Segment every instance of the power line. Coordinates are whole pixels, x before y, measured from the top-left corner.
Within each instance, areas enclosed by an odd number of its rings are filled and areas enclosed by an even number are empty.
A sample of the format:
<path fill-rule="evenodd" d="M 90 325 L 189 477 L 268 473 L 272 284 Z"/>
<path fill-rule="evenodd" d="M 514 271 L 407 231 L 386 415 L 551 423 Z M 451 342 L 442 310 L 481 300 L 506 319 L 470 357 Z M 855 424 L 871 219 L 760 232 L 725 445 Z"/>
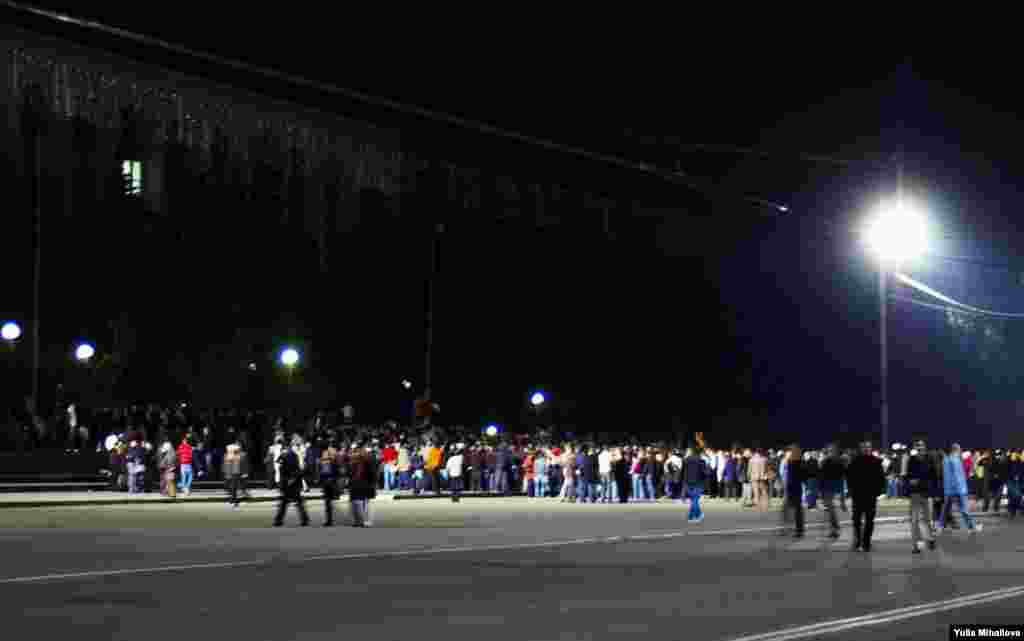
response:
<path fill-rule="evenodd" d="M 1002 318 L 1013 319 L 1024 319 L 1024 313 L 1011 313 L 988 310 L 972 306 L 955 300 L 950 297 L 899 272 L 894 272 L 894 276 L 902 282 L 949 305 L 954 306 L 958 311 L 961 309 L 970 311 L 980 315 Z"/>

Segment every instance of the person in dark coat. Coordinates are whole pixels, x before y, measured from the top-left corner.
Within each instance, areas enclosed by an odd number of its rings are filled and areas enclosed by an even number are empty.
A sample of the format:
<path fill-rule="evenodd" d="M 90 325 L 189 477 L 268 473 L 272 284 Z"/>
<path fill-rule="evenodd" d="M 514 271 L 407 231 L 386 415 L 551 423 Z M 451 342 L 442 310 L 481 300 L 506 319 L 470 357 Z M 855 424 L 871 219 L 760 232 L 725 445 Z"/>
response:
<path fill-rule="evenodd" d="M 785 496 L 783 508 L 783 524 L 793 521 L 794 525 L 794 538 L 803 538 L 805 527 L 803 504 L 803 489 L 808 477 L 801 448 L 794 444 L 790 449 L 785 476 Z M 787 533 L 783 529 L 783 534 Z"/>
<path fill-rule="evenodd" d="M 982 481 L 988 485 L 989 491 L 984 497 L 982 511 L 988 512 L 990 507 L 990 501 L 994 499 L 994 511 L 998 513 L 1002 499 L 1003 493 L 1009 474 L 1009 461 L 1006 453 L 997 450 L 990 459 L 990 463 L 986 470 L 986 478 Z"/>
<path fill-rule="evenodd" d="M 617 450 L 613 455 L 612 468 L 612 472 L 617 488 L 617 494 L 620 503 L 624 504 L 629 502 L 629 463 L 624 454 L 621 450 Z"/>
<path fill-rule="evenodd" d="M 886 492 L 886 476 L 880 459 L 873 454 L 871 442 L 867 441 L 861 444 L 861 451 L 851 462 L 847 471 L 848 488 L 853 502 L 853 519 L 854 537 L 852 549 L 870 552 L 878 497 Z"/>
<path fill-rule="evenodd" d="M 339 482 L 340 472 L 339 454 L 337 448 L 336 443 L 333 439 L 328 442 L 320 444 L 320 452 L 318 466 L 319 483 L 322 489 L 325 508 L 325 519 L 324 526 L 329 527 L 333 525 L 334 503 L 340 496 Z"/>
<path fill-rule="evenodd" d="M 302 469 L 297 451 L 301 446 L 301 440 L 295 439 L 289 448 L 283 450 L 276 461 L 280 466 L 281 482 L 279 507 L 273 523 L 276 528 L 282 526 L 288 504 L 294 502 L 299 513 L 302 526 L 309 526 L 309 517 L 305 507 L 302 495 Z"/>
<path fill-rule="evenodd" d="M 369 500 L 374 499 L 376 495 L 378 470 L 378 463 L 372 447 L 361 447 L 357 445 L 351 456 L 349 464 L 350 471 L 349 492 L 353 522 L 353 527 L 368 527 L 372 525 L 369 512 Z"/>

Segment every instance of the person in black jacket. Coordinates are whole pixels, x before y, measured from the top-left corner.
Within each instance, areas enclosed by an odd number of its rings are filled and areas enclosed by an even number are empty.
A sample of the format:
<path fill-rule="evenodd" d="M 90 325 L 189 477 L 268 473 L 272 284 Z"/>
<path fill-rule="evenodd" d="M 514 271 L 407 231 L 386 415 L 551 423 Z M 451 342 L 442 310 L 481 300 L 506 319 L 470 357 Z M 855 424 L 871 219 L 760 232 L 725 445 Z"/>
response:
<path fill-rule="evenodd" d="M 825 458 L 820 467 L 820 485 L 822 492 L 821 496 L 825 511 L 825 516 L 829 523 L 830 529 L 830 538 L 837 539 L 840 535 L 840 528 L 836 511 L 836 498 L 841 498 L 845 468 L 836 445 L 832 444 L 827 448 Z"/>
<path fill-rule="evenodd" d="M 905 464 L 905 469 L 901 471 L 901 476 L 910 497 L 910 510 L 911 532 L 914 554 L 921 554 L 919 544 L 922 540 L 920 522 L 924 521 L 928 534 L 928 545 L 930 549 L 935 549 L 935 530 L 930 501 L 930 495 L 935 475 L 935 471 L 930 461 L 924 440 L 919 440 L 915 442 L 910 455 Z"/>
<path fill-rule="evenodd" d="M 277 460 L 281 470 L 281 477 L 280 500 L 278 510 L 273 522 L 274 527 L 280 527 L 283 523 L 287 507 L 290 502 L 294 502 L 299 513 L 302 526 L 309 526 L 309 517 L 305 507 L 302 495 L 302 470 L 297 450 L 301 447 L 301 440 L 295 439 L 290 447 L 282 451 Z"/>
<path fill-rule="evenodd" d="M 616 450 L 613 455 L 612 468 L 612 472 L 617 488 L 617 495 L 620 503 L 624 504 L 629 502 L 629 463 L 621 450 Z"/>
<path fill-rule="evenodd" d="M 989 491 L 985 496 L 982 509 L 985 513 L 989 511 L 990 504 L 990 500 L 994 498 L 994 511 L 998 513 L 1002 499 L 1003 491 L 1009 475 L 1009 462 L 1006 453 L 997 450 L 990 459 L 990 463 L 986 471 L 986 477 L 983 481 L 989 485 Z"/>
<path fill-rule="evenodd" d="M 691 448 L 687 450 L 687 455 L 683 464 L 683 481 L 690 503 L 690 508 L 688 522 L 693 523 L 701 523 L 704 519 L 700 503 L 704 493 L 705 485 L 712 475 L 711 469 L 698 452 Z"/>
<path fill-rule="evenodd" d="M 872 453 L 872 442 L 866 441 L 861 446 L 861 451 L 851 462 L 847 470 L 847 475 L 849 490 L 853 503 L 853 516 L 854 539 L 852 549 L 870 552 L 878 497 L 886 492 L 886 479 L 881 460 Z"/>
<path fill-rule="evenodd" d="M 785 497 L 783 507 L 783 523 L 794 522 L 794 538 L 802 538 L 804 534 L 803 489 L 808 477 L 802 455 L 802 451 L 799 445 L 793 444 L 789 451 L 785 475 Z M 781 533 L 786 534 L 785 527 Z"/>

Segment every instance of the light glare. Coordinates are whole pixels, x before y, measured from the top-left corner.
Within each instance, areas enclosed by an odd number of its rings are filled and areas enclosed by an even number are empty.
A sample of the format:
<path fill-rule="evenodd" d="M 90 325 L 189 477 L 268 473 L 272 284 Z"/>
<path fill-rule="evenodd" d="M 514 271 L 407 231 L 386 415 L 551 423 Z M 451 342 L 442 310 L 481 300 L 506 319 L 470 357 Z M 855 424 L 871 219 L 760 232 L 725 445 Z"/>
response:
<path fill-rule="evenodd" d="M 882 207 L 870 222 L 865 234 L 865 242 L 882 261 L 896 263 L 915 259 L 926 252 L 928 244 L 928 232 L 926 219 L 911 203 L 905 203 Z"/>
<path fill-rule="evenodd" d="M 540 392 L 537 392 L 532 395 L 531 399 L 531 403 L 535 406 L 543 404 L 546 400 L 544 394 Z"/>
<path fill-rule="evenodd" d="M 94 348 L 89 343 L 83 343 L 77 347 L 75 354 L 77 359 L 81 361 L 86 361 L 90 359 L 94 356 L 95 352 Z"/>
<path fill-rule="evenodd" d="M 299 361 L 299 354 L 294 348 L 286 348 L 281 355 L 281 361 L 285 366 L 292 367 Z"/>
<path fill-rule="evenodd" d="M 13 322 L 6 322 L 0 330 L 0 335 L 4 340 L 11 341 L 17 340 L 21 335 L 21 329 L 19 325 Z"/>

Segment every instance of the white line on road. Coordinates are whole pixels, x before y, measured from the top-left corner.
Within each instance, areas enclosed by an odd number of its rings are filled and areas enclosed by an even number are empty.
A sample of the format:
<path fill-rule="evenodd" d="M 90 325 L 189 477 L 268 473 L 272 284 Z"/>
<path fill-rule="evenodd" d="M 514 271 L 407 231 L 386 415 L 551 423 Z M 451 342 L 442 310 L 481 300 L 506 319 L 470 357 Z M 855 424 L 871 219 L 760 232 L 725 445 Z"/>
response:
<path fill-rule="evenodd" d="M 765 633 L 734 638 L 729 641 L 794 641 L 800 639 L 844 632 L 854 629 L 928 615 L 966 607 L 986 604 L 1008 599 L 1024 597 L 1024 586 L 1016 586 L 993 591 L 911 606 L 855 617 L 835 620 Z"/>
<path fill-rule="evenodd" d="M 206 569 L 219 569 L 268 565 L 276 562 L 303 563 L 315 561 L 381 559 L 467 552 L 504 551 L 602 543 L 620 543 L 634 541 L 679 538 L 691 536 L 720 536 L 742 534 L 776 532 L 784 528 L 779 526 L 725 530 L 693 530 L 607 537 L 598 537 L 528 543 L 410 549 L 313 556 L 290 559 L 278 557 L 273 559 L 204 563 L 109 570 L 81 571 L 22 577 L 0 578 L 0 585 L 129 575 L 138 574 L 151 574 Z M 876 519 L 876 524 L 905 522 L 906 517 L 883 517 Z M 821 527 L 822 523 L 806 527 Z"/>

